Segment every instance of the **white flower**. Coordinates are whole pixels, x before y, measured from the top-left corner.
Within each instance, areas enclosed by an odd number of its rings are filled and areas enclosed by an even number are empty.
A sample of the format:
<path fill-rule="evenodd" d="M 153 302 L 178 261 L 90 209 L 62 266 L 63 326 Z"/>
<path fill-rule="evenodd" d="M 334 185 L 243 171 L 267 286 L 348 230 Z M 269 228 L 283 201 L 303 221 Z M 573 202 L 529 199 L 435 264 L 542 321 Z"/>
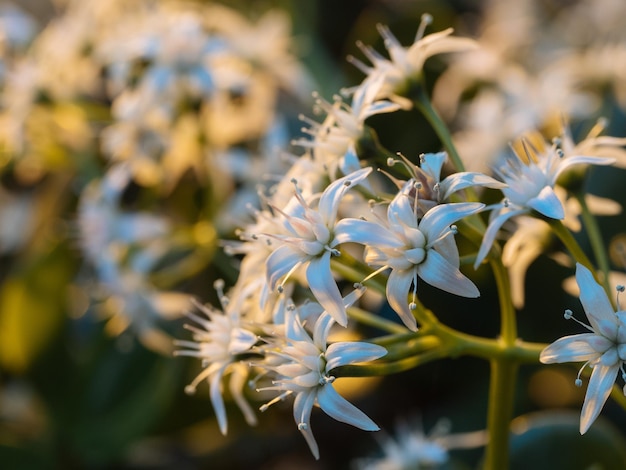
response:
<path fill-rule="evenodd" d="M 487 255 L 499 230 L 506 221 L 513 217 L 535 211 L 544 217 L 562 220 L 565 216 L 564 208 L 554 189 L 558 178 L 564 171 L 577 164 L 584 164 L 607 165 L 613 163 L 612 159 L 589 156 L 574 155 L 566 157 L 561 149 L 554 146 L 547 148 L 540 152 L 526 141 L 522 141 L 525 155 L 515 154 L 511 156 L 499 167 L 494 170 L 508 186 L 502 189 L 505 198 L 501 203 L 494 205 L 489 225 L 486 231 L 474 265 L 476 269 Z"/>
<path fill-rule="evenodd" d="M 382 267 L 379 272 L 387 268 L 392 268 L 386 287 L 388 301 L 407 327 L 413 330 L 417 329 L 416 321 L 411 312 L 411 308 L 416 296 L 418 277 L 426 282 L 447 292 L 466 297 L 479 297 L 479 292 L 475 285 L 460 272 L 458 249 L 452 235 L 457 232 L 450 225 L 464 217 L 477 212 L 485 206 L 479 203 L 459 203 L 438 205 L 430 210 L 418 221 L 417 208 L 419 203 L 415 194 L 417 187 L 415 180 L 409 180 L 388 206 L 386 223 L 381 223 L 357 219 L 344 219 L 337 224 L 338 239 L 341 243 L 352 242 L 363 244 L 366 248 L 365 261 L 369 264 Z M 413 284 L 413 302 L 407 302 L 407 295 Z"/>
<path fill-rule="evenodd" d="M 175 351 L 175 355 L 196 357 L 202 360 L 204 370 L 184 390 L 190 394 L 195 393 L 196 388 L 200 382 L 206 379 L 210 386 L 210 395 L 215 414 L 222 434 L 227 434 L 227 422 L 226 411 L 222 394 L 222 381 L 226 375 L 230 375 L 229 379 L 230 391 L 233 398 L 241 410 L 248 424 L 255 425 L 257 421 L 254 412 L 243 396 L 243 389 L 247 381 L 249 373 L 249 364 L 239 359 L 241 355 L 251 352 L 251 348 L 255 345 L 258 339 L 255 334 L 245 327 L 241 320 L 241 312 L 239 302 L 230 303 L 222 293 L 223 283 L 219 282 L 216 285 L 223 311 L 218 310 L 198 304 L 197 307 L 209 318 L 206 319 L 190 313 L 187 315 L 200 326 L 185 325 L 193 334 L 193 341 L 176 341 L 176 345 L 187 348 Z"/>
<path fill-rule="evenodd" d="M 580 291 L 580 300 L 591 326 L 586 325 L 577 320 L 591 332 L 562 337 L 541 351 L 540 359 L 542 363 L 585 362 L 581 371 L 588 365 L 593 369 L 582 409 L 580 424 L 580 433 L 584 434 L 598 416 L 610 393 L 617 376 L 621 370 L 622 378 L 626 377 L 624 366 L 626 359 L 626 311 L 620 309 L 616 312 L 603 288 L 596 282 L 591 272 L 580 264 L 576 265 L 576 278 Z M 573 318 L 571 310 L 566 310 L 565 319 Z M 580 386 L 580 371 L 575 383 Z"/>
<path fill-rule="evenodd" d="M 386 100 L 375 100 L 384 81 L 384 76 L 379 76 L 354 89 L 351 105 L 344 103 L 339 96 L 335 96 L 335 101 L 331 104 L 316 96 L 316 104 L 318 108 L 326 113 L 327 117 L 321 124 L 304 117 L 300 117 L 311 127 L 302 130 L 312 136 L 312 140 L 301 139 L 295 140 L 292 144 L 313 149 L 313 158 L 329 168 L 329 173 L 333 176 L 336 172 L 337 167 L 345 174 L 359 168 L 359 159 L 356 148 L 358 140 L 364 136 L 365 120 L 373 115 L 393 112 L 400 109 L 399 105 Z"/>
<path fill-rule="evenodd" d="M 415 181 L 421 186 L 417 189 L 419 198 L 418 203 L 421 210 L 420 217 L 431 208 L 438 204 L 447 202 L 452 194 L 467 188 L 477 186 L 499 189 L 506 187 L 505 184 L 479 172 L 454 172 L 442 180 L 441 173 L 448 156 L 446 152 L 420 154 L 420 166 L 415 165 L 400 153 L 401 160 L 388 159 L 388 164 L 402 163 L 409 172 Z"/>
<path fill-rule="evenodd" d="M 330 256 L 339 254 L 337 249 L 339 232 L 335 228 L 339 204 L 347 190 L 363 181 L 373 169 L 369 167 L 357 171 L 335 181 L 326 188 L 320 196 L 317 208 L 313 209 L 296 188 L 294 204 L 281 212 L 285 219 L 284 225 L 290 235 L 272 234 L 265 234 L 273 240 L 282 244 L 269 255 L 266 263 L 267 281 L 271 289 L 278 287 L 280 279 L 286 279 L 300 266 L 307 265 L 306 275 L 308 286 L 317 300 L 332 317 L 342 326 L 346 326 L 347 318 L 341 295 L 331 273 L 330 264 Z"/>
<path fill-rule="evenodd" d="M 266 359 L 274 359 L 276 363 L 267 362 L 265 367 L 276 375 L 272 385 L 261 390 L 277 390 L 283 393 L 260 409 L 265 410 L 272 404 L 294 394 L 294 419 L 299 429 L 305 438 L 315 458 L 319 458 L 319 450 L 310 426 L 310 417 L 313 406 L 317 405 L 327 414 L 337 420 L 367 431 L 376 431 L 380 428 L 360 410 L 339 395 L 332 385 L 335 380 L 331 373 L 334 368 L 345 365 L 370 361 L 380 358 L 387 353 L 386 349 L 375 344 L 360 342 L 338 342 L 328 345 L 327 338 L 334 321 L 330 314 L 324 313 L 316 321 L 312 338 L 304 328 L 294 307 L 285 310 L 285 338 L 277 338 L 276 344 L 269 343 L 266 352 Z M 346 304 L 350 305 L 363 290 L 357 290 L 346 299 Z"/>
<path fill-rule="evenodd" d="M 390 98 L 404 107 L 410 108 L 411 104 L 407 99 L 396 95 L 397 88 L 404 84 L 407 80 L 416 79 L 422 75 L 424 63 L 429 58 L 437 54 L 469 50 L 476 47 L 476 41 L 467 38 L 449 37 L 454 29 L 450 28 L 440 32 L 424 36 L 425 29 L 432 21 L 432 16 L 424 14 L 413 44 L 407 48 L 403 47 L 387 27 L 382 25 L 378 25 L 379 32 L 383 38 L 391 60 L 385 58 L 368 46 L 357 44 L 373 65 L 369 66 L 352 57 L 348 59 L 361 70 L 368 75 L 367 80 L 380 74 L 385 77 L 385 83 L 380 92 L 380 97 Z"/>

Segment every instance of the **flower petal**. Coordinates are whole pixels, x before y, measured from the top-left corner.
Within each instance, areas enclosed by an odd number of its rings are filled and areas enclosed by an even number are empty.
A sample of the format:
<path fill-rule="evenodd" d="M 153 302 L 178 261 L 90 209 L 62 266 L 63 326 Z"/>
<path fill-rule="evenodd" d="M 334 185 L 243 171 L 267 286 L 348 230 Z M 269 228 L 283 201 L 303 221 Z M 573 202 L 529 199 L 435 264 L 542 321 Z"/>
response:
<path fill-rule="evenodd" d="M 294 403 L 294 418 L 298 428 L 304 437 L 315 459 L 319 459 L 319 449 L 311 429 L 310 422 L 310 417 L 316 396 L 315 389 L 298 393 L 295 398 Z"/>
<path fill-rule="evenodd" d="M 232 369 L 230 373 L 229 384 L 229 388 L 232 396 L 244 416 L 247 423 L 252 426 L 257 425 L 257 418 L 252 408 L 245 398 L 243 393 L 244 387 L 248 384 L 249 368 L 246 364 L 240 362 L 232 365 Z"/>
<path fill-rule="evenodd" d="M 578 155 L 565 158 L 560 164 L 554 177 L 554 182 L 562 172 L 567 169 L 573 165 L 579 164 L 602 165 L 610 165 L 614 163 L 616 159 L 594 156 L 586 156 Z"/>
<path fill-rule="evenodd" d="M 272 252 L 266 260 L 266 271 L 267 281 L 271 290 L 275 289 L 280 279 L 292 270 L 297 265 L 301 263 L 305 260 L 305 255 L 299 251 L 287 245 L 283 245 Z"/>
<path fill-rule="evenodd" d="M 576 269 L 576 279 L 580 292 L 579 297 L 585 311 L 593 329 L 597 332 L 611 339 L 615 339 L 617 333 L 618 321 L 611 303 L 608 298 L 606 293 L 602 287 L 597 283 L 591 271 L 581 264 L 577 262 Z"/>
<path fill-rule="evenodd" d="M 391 307 L 395 311 L 406 326 L 413 331 L 417 331 L 417 323 L 410 310 L 407 298 L 409 290 L 414 278 L 414 270 L 400 270 L 394 269 L 390 274 L 387 282 L 386 291 L 387 299 Z"/>
<path fill-rule="evenodd" d="M 335 320 L 339 324 L 345 327 L 347 324 L 347 316 L 345 308 L 343 304 L 343 299 L 331 272 L 330 265 L 330 259 L 331 253 L 327 250 L 323 256 L 311 259 L 306 272 L 307 281 L 312 292 L 316 299 L 320 304 Z"/>
<path fill-rule="evenodd" d="M 326 372 L 338 367 L 344 365 L 375 360 L 387 354 L 387 350 L 381 346 L 369 343 L 361 342 L 337 342 L 328 346 L 325 353 L 326 361 Z"/>
<path fill-rule="evenodd" d="M 450 293 L 464 297 L 473 298 L 479 297 L 480 293 L 478 289 L 472 281 L 460 272 L 458 268 L 450 264 L 441 254 L 436 251 L 431 249 L 427 253 L 425 261 L 417 266 L 417 272 L 419 277 L 429 284 Z"/>
<path fill-rule="evenodd" d="M 619 364 L 611 366 L 606 366 L 598 363 L 593 370 L 587 390 L 581 414 L 580 427 L 580 433 L 584 434 L 595 420 L 599 414 L 611 391 L 619 371 Z"/>
<path fill-rule="evenodd" d="M 545 348 L 540 355 L 540 361 L 545 364 L 555 363 L 576 362 L 585 362 L 595 357 L 599 357 L 600 354 L 591 346 L 590 341 L 594 338 L 599 336 L 594 333 L 583 333 L 574 335 L 566 336 L 559 339 Z"/>
<path fill-rule="evenodd" d="M 321 387 L 317 394 L 317 400 L 322 410 L 331 417 L 338 421 L 346 423 L 366 431 L 376 431 L 380 429 L 371 419 L 360 410 L 339 395 L 332 385 L 328 384 Z"/>
<path fill-rule="evenodd" d="M 453 193 L 472 186 L 481 186 L 496 189 L 502 189 L 508 185 L 482 173 L 476 172 L 461 172 L 459 173 L 455 173 L 447 177 L 440 183 L 441 191 L 441 200 L 444 201 Z"/>
<path fill-rule="evenodd" d="M 428 243 L 432 243 L 439 238 L 444 230 L 448 229 L 450 225 L 464 217 L 477 212 L 486 206 L 481 203 L 450 203 L 436 206 L 428 211 L 419 223 L 419 229 L 425 236 Z"/>
<path fill-rule="evenodd" d="M 428 153 L 423 155 L 420 159 L 420 168 L 432 178 L 436 182 L 440 182 L 441 170 L 444 164 L 448 157 L 446 152 L 439 152 L 437 153 Z"/>
<path fill-rule="evenodd" d="M 565 215 L 562 203 L 551 186 L 545 186 L 536 197 L 529 199 L 526 205 L 547 217 L 560 220 L 564 218 Z"/>
<path fill-rule="evenodd" d="M 501 213 L 490 222 L 485 233 L 474 264 L 474 269 L 477 269 L 489 252 L 497 234 L 502 225 L 509 219 L 517 215 L 525 213 L 527 209 L 519 209 L 503 212 Z"/>
<path fill-rule="evenodd" d="M 341 199 L 346 191 L 350 188 L 358 184 L 368 176 L 372 172 L 372 167 L 366 167 L 343 177 L 335 181 L 326 188 L 319 199 L 318 211 L 324 223 L 328 226 L 334 226 L 338 208 Z"/>
<path fill-rule="evenodd" d="M 220 430 L 223 435 L 227 435 L 227 419 L 225 407 L 222 395 L 221 381 L 225 370 L 228 364 L 225 364 L 216 371 L 210 376 L 210 398 Z"/>
<path fill-rule="evenodd" d="M 349 242 L 358 243 L 367 246 L 376 246 L 381 245 L 393 247 L 399 247 L 403 246 L 402 241 L 397 238 L 394 233 L 378 223 L 359 219 L 348 218 L 340 220 L 335 227 L 335 236 L 334 240 L 338 243 L 345 243 Z"/>

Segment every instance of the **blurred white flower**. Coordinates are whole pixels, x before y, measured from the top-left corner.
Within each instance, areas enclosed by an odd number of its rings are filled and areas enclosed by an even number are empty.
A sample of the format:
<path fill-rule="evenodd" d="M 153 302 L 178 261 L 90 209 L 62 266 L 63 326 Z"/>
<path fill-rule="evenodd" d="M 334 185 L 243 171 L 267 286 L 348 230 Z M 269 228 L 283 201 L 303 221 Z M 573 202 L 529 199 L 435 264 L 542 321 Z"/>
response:
<path fill-rule="evenodd" d="M 576 380 L 578 386 L 582 385 L 580 375 L 585 367 L 589 366 L 593 369 L 583 405 L 580 423 L 580 433 L 584 434 L 596 419 L 608 397 L 619 373 L 626 381 L 626 372 L 623 365 L 626 360 L 626 311 L 621 310 L 618 297 L 618 308 L 617 313 L 603 288 L 596 282 L 591 272 L 580 264 L 576 264 L 576 279 L 580 292 L 580 300 L 591 326 L 585 324 L 575 319 L 571 310 L 566 310 L 565 319 L 573 319 L 589 330 L 589 333 L 566 336 L 557 340 L 542 351 L 540 357 L 541 363 L 585 362 Z M 623 286 L 619 286 L 617 292 L 623 292 Z"/>
<path fill-rule="evenodd" d="M 408 81 L 418 79 L 422 76 L 424 64 L 428 58 L 438 54 L 470 50 L 478 46 L 473 39 L 466 38 L 450 37 L 454 29 L 450 28 L 443 31 L 424 36 L 426 27 L 432 22 L 432 17 L 427 14 L 423 15 L 414 42 L 410 47 L 403 47 L 387 27 L 379 24 L 378 28 L 391 59 L 385 58 L 369 46 L 357 43 L 372 65 L 367 65 L 353 57 L 348 58 L 351 62 L 367 75 L 366 80 L 377 79 L 377 75 L 383 75 L 384 83 L 379 93 L 378 98 L 388 98 L 407 109 L 412 107 L 411 101 L 397 94 L 400 88 Z"/>
<path fill-rule="evenodd" d="M 258 341 L 258 336 L 248 329 L 242 318 L 242 306 L 236 293 L 232 297 L 233 303 L 223 293 L 223 281 L 218 281 L 215 286 L 222 306 L 222 311 L 196 303 L 197 308 L 209 318 L 204 318 L 191 313 L 186 314 L 198 325 L 185 325 L 193 334 L 193 341 L 176 340 L 175 345 L 183 348 L 174 352 L 175 355 L 196 357 L 202 361 L 203 370 L 184 390 L 190 394 L 195 393 L 197 387 L 205 378 L 209 384 L 211 401 L 222 434 L 227 434 L 227 422 L 226 411 L 222 393 L 222 383 L 225 377 L 229 375 L 229 388 L 233 398 L 242 412 L 249 425 L 258 423 L 254 412 L 244 397 L 244 387 L 247 383 L 250 370 L 247 360 L 242 359 L 246 354 L 251 355 L 251 349 Z"/>

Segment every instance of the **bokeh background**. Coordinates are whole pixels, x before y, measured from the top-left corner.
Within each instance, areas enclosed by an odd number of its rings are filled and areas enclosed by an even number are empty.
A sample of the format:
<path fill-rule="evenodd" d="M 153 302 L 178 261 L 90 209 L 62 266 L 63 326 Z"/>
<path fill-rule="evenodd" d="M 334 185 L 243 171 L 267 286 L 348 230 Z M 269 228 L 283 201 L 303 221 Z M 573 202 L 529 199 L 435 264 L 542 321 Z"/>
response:
<path fill-rule="evenodd" d="M 153 339 L 153 322 L 139 330 L 111 323 L 129 303 L 128 292 L 101 279 L 103 268 L 94 265 L 88 239 L 110 229 L 106 214 L 96 211 L 87 229 L 83 219 L 88 191 L 106 193 L 101 184 L 111 163 L 124 158 L 102 151 L 102 131 L 124 117 L 110 108 L 119 94 L 91 90 L 76 92 L 70 82 L 83 70 L 78 62 L 65 64 L 66 70 L 31 88 L 27 106 L 17 107 L 18 86 L 8 78 L 22 60 L 62 62 L 64 53 L 77 45 L 72 28 L 60 28 L 44 47 L 40 38 L 78 2 L 23 0 L 0 4 L 19 8 L 33 23 L 20 23 L 21 17 L 3 16 L 2 121 L 5 131 L 23 120 L 23 146 L 2 135 L 0 187 L 0 467 L 10 469 L 344 469 L 356 459 L 381 453 L 375 437 L 314 412 L 312 421 L 322 458 L 315 462 L 293 421 L 290 403 L 277 405 L 261 415 L 259 426 L 250 429 L 234 406 L 228 406 L 229 435 L 220 435 L 205 386 L 190 397 L 183 390 L 201 368 L 199 362 L 162 353 L 163 338 Z M 197 174 L 191 165 L 178 171 L 175 181 L 166 181 L 168 169 L 155 183 L 151 167 L 137 166 L 126 185 L 114 190 L 113 201 L 127 213 L 151 213 L 173 221 L 147 268 L 137 270 L 162 290 L 216 303 L 212 286 L 217 277 L 233 282 L 237 272 L 217 239 L 232 238 L 242 205 L 229 205 L 235 195 L 258 184 L 265 165 L 276 164 L 265 154 L 298 153 L 289 140 L 302 137 L 299 113 L 314 116 L 312 90 L 327 99 L 362 80 L 363 74 L 345 59 L 349 54 L 362 59 L 357 40 L 385 51 L 375 24 L 387 24 L 404 45 L 411 44 L 423 12 L 434 16 L 431 32 L 454 26 L 456 34 L 479 38 L 502 62 L 462 64 L 435 95 L 460 144 L 483 165 L 498 153 L 495 149 L 529 124 L 548 132 L 553 126 L 555 112 L 571 122 L 573 133 L 582 137 L 600 116 L 608 118 L 607 134 L 626 137 L 624 92 L 626 81 L 626 8 L 620 0 L 444 1 L 375 0 L 365 1 L 232 0 L 220 2 L 254 23 L 269 10 L 281 10 L 289 21 L 289 47 L 302 73 L 276 85 L 269 102 L 282 122 L 278 133 L 269 132 L 274 122 L 215 146 L 210 164 Z M 575 366 L 530 366 L 521 368 L 516 400 L 512 461 L 515 468 L 587 468 L 592 459 L 605 459 L 605 468 L 624 468 L 626 412 L 609 399 L 601 418 L 583 440 L 576 431 L 584 390 L 574 387 Z M 419 419 L 427 433 L 442 417 L 450 420 L 452 434 L 485 429 L 488 363 L 464 357 L 436 362 L 405 373 L 378 379 L 343 379 L 344 394 L 391 434 L 399 419 Z M 547 342 L 581 329 L 561 316 L 566 307 L 583 314 L 577 299 L 563 291 L 562 283 L 573 271 L 548 254 L 561 250 L 556 241 L 528 269 L 525 305 L 519 313 L 520 336 L 530 341 Z M 499 328 L 495 287 L 486 270 L 473 274 L 482 298 L 470 304 L 448 298 L 425 284 L 419 288 L 423 300 L 447 324 L 472 334 L 495 337 Z M 440 150 L 438 139 L 417 112 L 373 117 L 371 123 L 388 149 L 410 155 Z M 587 184 L 591 193 L 626 203 L 623 170 L 601 168 L 594 170 Z M 618 247 L 626 225 L 624 216 L 599 218 L 605 243 Z M 453 451 L 449 468 L 477 468 L 483 455 L 480 448 Z M 427 83 L 432 87 L 451 67 L 449 59 L 436 57 L 426 64 Z M 172 338 L 188 339 L 184 318 L 158 322 L 158 330 Z M 144 246 L 132 246 L 118 259 L 126 270 Z M 225 106 L 248 99 L 251 88 L 231 92 Z M 112 49 L 130 47 L 130 30 Z M 575 77 L 572 95 L 556 93 L 571 84 L 564 76 Z M 83 44 L 82 57 L 90 60 L 94 44 Z M 496 91 L 504 98 L 495 105 L 485 90 Z M 216 135 L 223 115 L 218 103 L 215 108 Z M 623 260 L 615 255 L 612 268 L 624 272 Z M 25 42 L 12 45 L 10 37 L 24 33 Z M 544 72 L 556 64 L 564 63 L 558 75 Z M 183 138 L 172 145 L 191 152 Z M 102 70 L 91 79 L 102 87 Z M 27 89 L 29 74 L 16 81 Z M 225 175 L 232 179 L 222 187 L 217 180 Z M 468 105 L 482 97 L 483 108 Z M 162 237 L 156 218 L 155 238 Z M 254 167 L 250 176 L 239 168 Z"/>

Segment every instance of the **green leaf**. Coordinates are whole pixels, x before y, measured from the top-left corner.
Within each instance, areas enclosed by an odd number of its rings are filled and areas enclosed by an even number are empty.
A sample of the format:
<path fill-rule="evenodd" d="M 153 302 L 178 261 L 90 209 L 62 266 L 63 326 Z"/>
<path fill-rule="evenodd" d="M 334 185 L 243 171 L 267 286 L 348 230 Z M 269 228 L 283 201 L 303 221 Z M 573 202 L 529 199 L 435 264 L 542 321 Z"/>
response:
<path fill-rule="evenodd" d="M 47 346 L 67 317 L 66 311 L 68 291 L 67 287 L 74 273 L 74 260 L 66 245 L 60 244 L 50 250 L 42 253 L 20 266 L 18 271 L 10 274 L 0 289 L 0 366 L 14 373 L 24 372 Z"/>
<path fill-rule="evenodd" d="M 511 470 L 523 470 L 527 469 L 540 470 L 566 469 L 570 470 L 597 469 L 626 469 L 626 442 L 622 434 L 606 420 L 601 417 L 596 420 L 588 432 L 581 436 L 579 432 L 579 413 L 571 411 L 535 412 L 518 418 L 513 423 L 513 432 L 511 442 Z"/>

